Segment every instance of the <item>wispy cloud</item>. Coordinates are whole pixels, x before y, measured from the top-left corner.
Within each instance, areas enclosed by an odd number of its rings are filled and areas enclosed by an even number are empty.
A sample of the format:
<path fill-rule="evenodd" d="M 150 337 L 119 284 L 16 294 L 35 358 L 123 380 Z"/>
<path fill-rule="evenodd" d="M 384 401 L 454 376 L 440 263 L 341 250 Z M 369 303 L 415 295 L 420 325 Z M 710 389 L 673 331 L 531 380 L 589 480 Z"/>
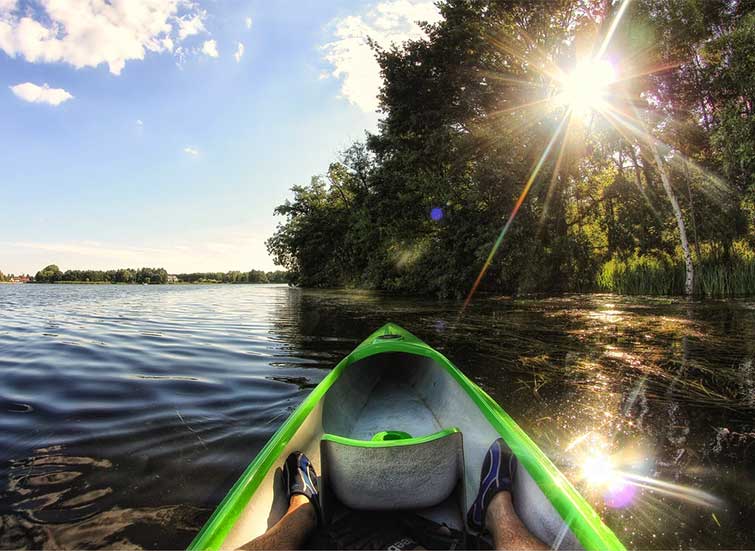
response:
<path fill-rule="evenodd" d="M 138 119 L 135 121 L 137 126 L 142 127 L 143 127 L 144 124 L 142 120 L 140 119 Z"/>
<path fill-rule="evenodd" d="M 10 86 L 11 91 L 22 100 L 33 103 L 45 103 L 50 105 L 57 106 L 66 101 L 73 99 L 74 96 L 64 89 L 60 88 L 50 88 L 46 83 L 40 86 L 30 82 L 26 82 Z"/>
<path fill-rule="evenodd" d="M 201 49 L 201 52 L 206 55 L 213 58 L 217 58 L 219 55 L 216 42 L 213 38 L 204 42 Z"/>
<path fill-rule="evenodd" d="M 323 46 L 325 57 L 332 67 L 329 75 L 341 80 L 341 93 L 344 98 L 366 111 L 373 111 L 378 107 L 377 95 L 381 84 L 379 67 L 367 40 L 371 38 L 381 45 L 386 47 L 392 44 L 400 44 L 407 40 L 421 38 L 425 36 L 417 21 L 436 22 L 441 18 L 434 0 L 384 0 L 364 13 L 336 19 L 331 23 L 333 30 L 334 40 Z"/>
<path fill-rule="evenodd" d="M 200 151 L 196 148 L 191 146 L 187 146 L 183 148 L 183 151 L 187 154 L 193 156 L 198 156 Z"/>
<path fill-rule="evenodd" d="M 148 244 L 141 246 L 132 246 L 115 242 L 80 240 L 64 241 L 0 241 L 0 247 L 4 252 L 4 272 L 35 272 L 50 263 L 56 263 L 63 269 L 109 269 L 113 268 L 151 266 L 163 267 L 172 273 L 195 271 L 224 271 L 232 269 L 272 269 L 273 265 L 267 253 L 264 242 L 273 228 L 250 226 L 225 226 L 209 231 L 202 231 L 200 235 L 187 235 L 176 241 L 166 241 L 163 236 L 159 245 Z"/>
<path fill-rule="evenodd" d="M 182 0 L 130 0 L 121 2 L 40 0 L 33 4 L 40 9 L 22 9 L 19 3 L 11 0 L 0 0 L 0 49 L 11 57 L 21 57 L 30 62 L 64 62 L 79 68 L 107 64 L 111 73 L 120 74 L 128 60 L 142 60 L 148 52 L 173 52 L 174 44 L 205 30 L 203 22 L 207 14 L 196 3 Z"/>
<path fill-rule="evenodd" d="M 239 63 L 244 54 L 245 50 L 245 47 L 243 43 L 239 42 L 238 41 L 236 52 L 234 53 L 234 57 L 237 63 Z"/>
<path fill-rule="evenodd" d="M 245 25 L 247 29 L 251 29 L 253 25 L 253 22 L 252 17 L 249 16 L 245 18 Z"/>
<path fill-rule="evenodd" d="M 132 258 L 136 255 L 165 253 L 165 249 L 144 247 L 115 247 L 96 241 L 50 242 L 42 242 L 18 241 L 5 244 L 15 248 L 47 251 L 55 253 L 62 253 L 78 255 L 97 255 L 109 258 L 123 258 L 127 260 Z"/>

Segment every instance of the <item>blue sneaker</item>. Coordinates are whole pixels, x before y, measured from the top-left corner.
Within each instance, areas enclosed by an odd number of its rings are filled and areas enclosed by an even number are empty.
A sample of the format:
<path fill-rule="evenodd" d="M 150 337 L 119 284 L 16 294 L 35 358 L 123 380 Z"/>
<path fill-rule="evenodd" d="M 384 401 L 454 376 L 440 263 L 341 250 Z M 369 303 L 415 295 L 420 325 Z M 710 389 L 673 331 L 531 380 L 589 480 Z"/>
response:
<path fill-rule="evenodd" d="M 478 533 L 482 533 L 485 527 L 485 516 L 487 508 L 495 494 L 502 491 L 511 492 L 513 479 L 517 466 L 517 461 L 515 456 L 500 437 L 490 446 L 482 466 L 479 492 L 467 515 L 467 523 L 470 528 Z"/>
<path fill-rule="evenodd" d="M 285 487 L 288 493 L 288 498 L 294 495 L 304 495 L 312 504 L 316 512 L 318 527 L 322 519 L 317 475 L 310 461 L 304 453 L 296 451 L 291 453 L 286 460 L 283 469 L 283 479 Z"/>

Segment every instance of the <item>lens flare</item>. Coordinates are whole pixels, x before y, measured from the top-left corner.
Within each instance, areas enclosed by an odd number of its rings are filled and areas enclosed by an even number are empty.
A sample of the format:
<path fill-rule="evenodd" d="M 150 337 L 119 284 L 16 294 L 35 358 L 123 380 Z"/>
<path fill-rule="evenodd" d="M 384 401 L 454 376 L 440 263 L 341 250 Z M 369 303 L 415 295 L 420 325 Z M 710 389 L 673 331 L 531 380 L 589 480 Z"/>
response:
<path fill-rule="evenodd" d="M 494 244 L 484 264 L 462 306 L 457 321 L 461 318 L 465 311 L 493 260 L 509 229 L 533 184 L 537 178 L 542 168 L 568 119 L 568 116 L 563 116 L 540 157 L 531 171 L 529 177 L 506 222 Z"/>
<path fill-rule="evenodd" d="M 621 509 L 630 506 L 634 501 L 638 492 L 638 487 L 629 483 L 628 481 L 622 479 L 622 482 L 608 489 L 604 496 L 604 501 L 607 506 L 614 509 Z"/>
<path fill-rule="evenodd" d="M 704 507 L 713 508 L 721 507 L 723 503 L 719 498 L 698 488 L 690 487 L 641 474 L 642 470 L 646 472 L 653 459 L 641 447 L 625 448 L 611 455 L 605 453 L 606 443 L 596 431 L 589 431 L 574 440 L 565 450 L 575 453 L 573 464 L 579 469 L 579 480 L 584 483 L 589 493 L 601 497 L 607 507 L 621 509 L 629 507 L 654 494 Z M 582 447 L 582 453 L 576 450 Z"/>
<path fill-rule="evenodd" d="M 626 84 L 636 79 L 678 68 L 679 62 L 649 66 L 634 66 L 633 58 L 628 58 L 618 49 L 611 46 L 615 34 L 628 10 L 631 0 L 619 0 L 617 10 L 612 10 L 610 25 L 600 41 L 595 43 L 588 58 L 577 58 L 577 65 L 570 71 L 566 70 L 524 33 L 515 37 L 498 36 L 491 39 L 491 44 L 502 53 L 513 57 L 540 75 L 538 79 L 516 78 L 504 73 L 485 72 L 483 77 L 505 81 L 517 86 L 538 89 L 540 83 L 547 83 L 541 94 L 526 94 L 532 100 L 516 105 L 506 103 L 502 109 L 489 113 L 490 121 L 506 121 L 507 129 L 513 133 L 542 123 L 545 118 L 561 121 L 532 170 L 518 199 L 493 245 L 459 311 L 456 323 L 460 321 L 492 263 L 531 188 L 549 159 L 555 143 L 564 129 L 563 140 L 550 176 L 550 183 L 541 215 L 541 226 L 547 212 L 552 190 L 557 184 L 559 176 L 568 178 L 568 171 L 561 175 L 561 166 L 567 142 L 573 137 L 580 137 L 580 123 L 589 130 L 595 120 L 605 122 L 625 139 L 632 152 L 640 155 L 644 154 L 643 144 L 673 163 L 705 182 L 702 191 L 723 203 L 730 200 L 728 185 L 681 152 L 663 143 L 647 129 L 647 124 L 641 120 L 636 104 L 638 99 Z M 656 217 L 660 220 L 660 215 L 646 194 L 638 173 L 635 173 L 637 186 Z M 433 209 L 430 214 L 431 219 L 438 222 L 443 216 L 443 211 Z M 617 60 L 616 67 L 607 59 Z M 655 160 L 649 159 L 651 166 Z"/>

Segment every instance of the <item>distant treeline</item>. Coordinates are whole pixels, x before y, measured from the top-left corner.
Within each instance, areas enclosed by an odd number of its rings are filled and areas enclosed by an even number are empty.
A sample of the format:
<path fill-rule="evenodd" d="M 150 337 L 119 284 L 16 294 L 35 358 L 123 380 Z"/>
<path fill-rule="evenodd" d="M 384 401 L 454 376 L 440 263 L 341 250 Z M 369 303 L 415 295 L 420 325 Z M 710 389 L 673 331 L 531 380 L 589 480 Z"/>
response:
<path fill-rule="evenodd" d="M 288 283 L 287 272 L 282 270 L 274 271 L 251 270 L 248 272 L 239 271 L 219 272 L 209 272 L 205 273 L 201 272 L 181 274 L 176 275 L 179 282 L 190 283 L 232 283 L 236 284 L 251 283 Z"/>
<path fill-rule="evenodd" d="M 196 283 L 288 283 L 286 271 L 274 271 L 266 272 L 261 270 L 218 272 L 201 272 L 171 275 L 163 268 L 154 268 L 144 267 L 136 269 L 125 268 L 108 270 L 71 270 L 61 271 L 58 265 L 49 265 L 37 272 L 34 278 L 35 283 L 66 283 L 66 282 L 143 284 Z"/>

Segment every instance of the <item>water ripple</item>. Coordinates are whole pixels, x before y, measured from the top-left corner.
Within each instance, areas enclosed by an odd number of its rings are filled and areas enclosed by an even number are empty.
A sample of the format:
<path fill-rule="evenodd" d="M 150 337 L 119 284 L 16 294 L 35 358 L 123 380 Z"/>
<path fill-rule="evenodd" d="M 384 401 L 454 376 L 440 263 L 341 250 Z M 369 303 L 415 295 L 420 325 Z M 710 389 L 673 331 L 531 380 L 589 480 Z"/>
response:
<path fill-rule="evenodd" d="M 710 511 L 644 490 L 635 508 L 616 511 L 588 492 L 589 497 L 628 546 L 647 548 L 711 547 L 750 548 L 755 545 L 750 527 L 755 521 L 750 495 L 755 492 L 753 374 L 755 310 L 749 302 L 690 303 L 672 300 L 631 299 L 602 295 L 537 298 L 480 297 L 457 324 L 458 303 L 407 299 L 362 292 L 300 290 L 277 286 L 72 286 L 0 285 L 0 548 L 184 548 L 238 476 L 271 435 L 335 363 L 371 331 L 389 320 L 402 324 L 446 354 L 511 413 L 576 484 L 581 484 L 569 443 L 600 439 L 608 446 L 642 445 L 656 476 L 728 498 L 713 524 Z"/>

